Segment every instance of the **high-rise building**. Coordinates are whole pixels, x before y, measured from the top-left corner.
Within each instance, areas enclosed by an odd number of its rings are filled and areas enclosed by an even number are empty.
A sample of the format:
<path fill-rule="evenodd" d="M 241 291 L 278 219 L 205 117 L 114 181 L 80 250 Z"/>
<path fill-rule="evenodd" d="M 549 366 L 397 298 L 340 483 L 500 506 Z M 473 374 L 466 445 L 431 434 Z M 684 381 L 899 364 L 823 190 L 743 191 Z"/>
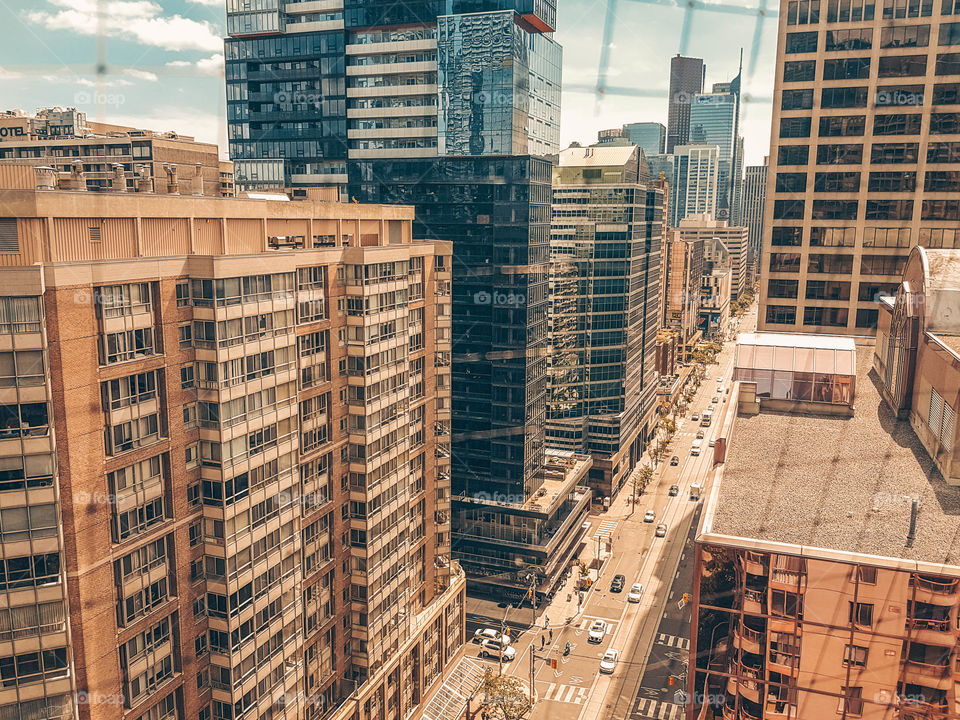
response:
<path fill-rule="evenodd" d="M 680 238 L 684 240 L 702 239 L 706 242 L 713 240 L 719 241 L 729 256 L 728 264 L 731 272 L 731 299 L 736 300 L 745 289 L 747 273 L 746 266 L 748 230 L 744 227 L 731 227 L 725 220 L 716 220 L 708 215 L 690 215 L 680 221 L 678 230 Z M 705 254 L 710 252 L 711 246 L 707 245 L 704 250 Z"/>
<path fill-rule="evenodd" d="M 3 182 L 0 354 L 6 376 L 0 438 L 6 640 L 0 664 L 8 669 L 0 703 L 4 717 L 175 720 L 190 718 L 349 718 L 381 712 L 404 717 L 416 708 L 463 642 L 465 577 L 450 556 L 450 315 L 451 251 L 448 243 L 412 241 L 412 208 L 330 203 L 332 193 L 316 190 L 299 202 L 280 195 L 255 200 L 133 191 L 84 191 L 71 172 L 3 166 Z"/>
<path fill-rule="evenodd" d="M 261 106 L 268 75 L 270 92 L 288 93 L 292 80 L 330 83 L 343 97 L 331 106 L 325 94 L 317 106 L 268 116 L 283 133 L 270 143 L 239 141 L 233 145 L 251 167 L 280 162 L 279 182 L 287 187 L 326 183 L 317 173 L 299 174 L 328 140 L 299 144 L 281 138 L 329 131 L 336 148 L 319 159 L 333 166 L 329 178 L 359 202 L 400 203 L 415 206 L 414 237 L 453 241 L 458 280 L 453 299 L 453 486 L 455 523 L 467 522 L 472 529 L 455 528 L 454 549 L 470 573 L 528 585 L 528 572 L 504 574 L 503 566 L 516 568 L 521 551 L 498 541 L 497 523 L 474 523 L 468 516 L 476 512 L 509 514 L 503 496 L 522 507 L 539 489 L 545 478 L 543 429 L 546 409 L 546 326 L 551 166 L 542 156 L 558 152 L 561 48 L 552 38 L 556 8 L 551 1 L 456 0 L 452 3 L 351 0 L 318 22 L 314 9 L 303 15 L 303 26 L 289 22 L 268 31 L 247 28 L 227 39 L 227 78 L 232 137 L 245 137 L 246 112 L 260 120 L 277 111 L 277 105 Z M 541 566 L 537 582 L 551 582 Z M 248 77 L 256 64 L 257 78 Z M 518 522 L 506 516 L 502 524 Z"/>
<path fill-rule="evenodd" d="M 612 496 L 620 489 L 643 454 L 644 446 L 655 426 L 657 377 L 656 368 L 656 338 L 659 327 L 663 190 L 641 178 L 647 175 L 641 150 L 636 145 L 614 146 L 599 145 L 564 149 L 553 172 L 553 218 L 550 247 L 549 384 L 546 436 L 549 446 L 593 455 L 591 486 L 600 497 Z"/>
<path fill-rule="evenodd" d="M 958 322 L 934 310 L 958 292 L 957 253 L 911 259 L 912 270 L 897 299 L 888 353 L 880 342 L 855 344 L 854 338 L 794 333 L 742 334 L 736 351 L 731 401 L 714 449 L 715 475 L 707 496 L 696 540 L 688 697 L 695 698 L 687 718 L 708 717 L 705 701 L 713 706 L 713 717 L 742 720 L 830 717 L 948 719 L 960 717 L 957 616 L 960 611 L 960 489 L 957 478 L 940 474 L 945 442 L 957 441 L 950 403 L 956 404 Z M 913 390 L 913 399 L 891 409 L 888 389 L 876 377 L 897 378 L 890 391 Z M 876 353 L 893 360 L 892 374 Z"/>
<path fill-rule="evenodd" d="M 706 68 L 702 59 L 682 56 L 671 57 L 668 96 L 668 117 L 666 141 L 666 153 L 674 153 L 675 147 L 689 144 L 690 120 L 690 108 L 695 95 L 703 92 Z"/>
<path fill-rule="evenodd" d="M 663 179 L 668 185 L 672 192 L 675 184 L 676 166 L 677 160 L 675 155 L 671 154 L 659 154 L 657 155 L 646 155 L 646 159 L 651 178 L 655 180 L 659 178 L 661 173 L 663 173 Z M 672 214 L 668 214 L 667 219 L 669 225 L 672 221 Z"/>
<path fill-rule="evenodd" d="M 684 145 L 675 148 L 674 182 L 672 186 L 672 194 L 673 200 L 670 205 L 671 219 L 671 226 L 677 227 L 681 221 L 689 215 L 709 215 L 716 218 L 717 210 L 720 150 L 717 146 L 697 145 Z"/>
<path fill-rule="evenodd" d="M 650 122 L 625 123 L 623 129 L 628 140 L 642 149 L 646 156 L 665 153 L 666 139 L 666 128 L 662 123 Z"/>
<path fill-rule="evenodd" d="M 714 84 L 712 93 L 701 93 L 694 96 L 690 110 L 690 127 L 689 144 L 715 145 L 719 148 L 716 217 L 734 223 L 734 217 L 739 217 L 740 179 L 742 175 L 742 138 L 738 136 L 740 103 L 738 78 L 732 83 Z"/>
<path fill-rule="evenodd" d="M 704 238 L 704 263 L 700 289 L 699 312 L 700 331 L 703 337 L 708 338 L 722 337 L 727 328 L 730 314 L 732 268 L 731 267 L 731 255 L 721 240 L 715 237 Z"/>
<path fill-rule="evenodd" d="M 781 2 L 770 161 L 764 227 L 762 279 L 759 324 L 763 329 L 862 335 L 874 335 L 877 321 L 876 291 L 895 286 L 911 246 L 954 248 L 960 243 L 960 174 L 957 163 L 960 144 L 960 62 L 958 22 L 953 5 L 922 4 L 903 8 L 888 0 L 878 4 L 818 7 Z"/>
<path fill-rule="evenodd" d="M 748 284 L 752 286 L 758 274 L 758 267 L 760 260 L 763 232 L 764 206 L 764 200 L 766 189 L 768 157 L 764 157 L 764 165 L 752 166 L 747 166 L 745 170 L 743 197 L 743 223 L 748 229 L 747 264 Z"/>
<path fill-rule="evenodd" d="M 231 163 L 220 161 L 218 147 L 175 132 L 159 132 L 86 120 L 86 114 L 75 109 L 58 107 L 38 111 L 32 116 L 16 110 L 0 112 L 0 162 L 31 167 L 42 165 L 73 174 L 75 189 L 126 191 L 149 188 L 154 193 L 193 194 L 233 196 L 233 169 Z"/>
<path fill-rule="evenodd" d="M 678 230 L 670 230 L 669 244 L 667 300 L 665 316 L 665 327 L 677 332 L 678 347 L 681 357 L 685 359 L 702 337 L 699 325 L 699 317 L 702 279 L 704 270 L 704 242 L 702 238 L 693 237 L 687 240 L 681 239 Z"/>

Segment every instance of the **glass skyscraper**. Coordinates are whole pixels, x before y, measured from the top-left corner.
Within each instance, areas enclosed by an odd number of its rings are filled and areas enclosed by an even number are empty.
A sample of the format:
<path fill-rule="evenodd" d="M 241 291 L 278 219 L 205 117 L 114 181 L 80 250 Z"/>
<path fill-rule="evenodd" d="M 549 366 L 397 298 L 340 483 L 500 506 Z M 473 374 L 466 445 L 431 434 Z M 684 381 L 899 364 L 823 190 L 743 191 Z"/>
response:
<path fill-rule="evenodd" d="M 642 149 L 646 157 L 664 153 L 666 142 L 666 128 L 663 124 L 654 122 L 639 122 L 624 124 L 623 129 L 628 140 Z"/>
<path fill-rule="evenodd" d="M 728 91 L 696 94 L 690 109 L 690 144 L 716 145 L 719 149 L 716 214 L 717 219 L 730 220 L 734 200 L 731 188 L 731 179 L 736 172 L 734 160 L 738 150 L 738 139 L 736 135 L 738 106 L 736 96 Z"/>
<path fill-rule="evenodd" d="M 556 16 L 555 3 L 542 0 L 439 0 L 397 3 L 393 0 L 345 0 L 338 9 L 295 13 L 296 3 L 258 13 L 240 12 L 238 0 L 228 1 L 227 75 L 231 156 L 236 161 L 238 187 L 297 189 L 332 184 L 357 202 L 401 203 L 415 206 L 414 236 L 453 242 L 452 335 L 452 476 L 454 553 L 473 577 L 495 575 L 500 586 L 528 581 L 531 566 L 539 584 L 553 581 L 541 567 L 547 553 L 509 549 L 470 521 L 471 513 L 489 497 L 489 512 L 509 514 L 524 505 L 543 483 L 546 379 L 546 315 L 551 166 L 542 156 L 558 153 L 562 48 L 551 38 Z M 515 577 L 520 554 L 527 563 L 523 578 Z M 514 513 L 499 524 L 523 526 Z"/>

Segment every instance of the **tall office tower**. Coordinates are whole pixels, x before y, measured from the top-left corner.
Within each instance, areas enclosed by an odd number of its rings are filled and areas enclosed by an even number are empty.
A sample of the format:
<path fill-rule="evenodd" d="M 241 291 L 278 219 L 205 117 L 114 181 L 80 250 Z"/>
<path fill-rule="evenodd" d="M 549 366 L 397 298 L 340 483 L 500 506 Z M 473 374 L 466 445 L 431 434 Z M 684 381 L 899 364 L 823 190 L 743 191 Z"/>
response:
<path fill-rule="evenodd" d="M 655 425 L 657 378 L 655 368 L 659 308 L 663 190 L 640 178 L 646 175 L 640 148 L 633 145 L 612 147 L 599 145 L 564 149 L 553 172 L 553 219 L 550 244 L 549 386 L 546 436 L 549 446 L 593 455 L 591 486 L 600 497 L 612 496 L 620 489 L 639 460 Z"/>
<path fill-rule="evenodd" d="M 748 230 L 744 227 L 731 227 L 725 220 L 715 220 L 708 214 L 690 215 L 680 221 L 678 229 L 680 238 L 685 240 L 702 239 L 706 241 L 714 239 L 720 242 L 729 253 L 729 265 L 731 272 L 731 299 L 736 300 L 745 288 L 747 273 L 747 250 Z"/>
<path fill-rule="evenodd" d="M 658 154 L 656 155 L 646 155 L 646 159 L 650 174 L 652 179 L 658 179 L 663 172 L 663 178 L 672 192 L 675 184 L 676 166 L 676 156 L 672 154 Z M 670 223 L 672 215 L 667 214 L 667 222 Z"/>
<path fill-rule="evenodd" d="M 654 122 L 638 122 L 625 124 L 623 128 L 626 138 L 632 143 L 640 147 L 647 157 L 665 152 L 666 140 L 666 129 L 663 124 Z"/>
<path fill-rule="evenodd" d="M 675 162 L 671 209 L 671 226 L 677 227 L 682 220 L 689 215 L 709 215 L 716 218 L 717 210 L 720 149 L 715 145 L 686 145 L 675 148 Z"/>
<path fill-rule="evenodd" d="M 475 0 L 395 2 L 391 0 L 348 0 L 323 12 L 293 3 L 267 13 L 229 12 L 226 44 L 228 115 L 239 184 L 249 183 L 248 167 L 271 177 L 282 187 L 334 183 L 360 202 L 406 203 L 416 207 L 415 237 L 453 241 L 459 281 L 453 301 L 454 493 L 459 498 L 500 495 L 522 504 L 539 489 L 544 477 L 543 425 L 546 405 L 546 304 L 551 163 L 539 156 L 558 153 L 561 49 L 551 36 L 557 15 L 553 0 Z M 476 558 L 476 563 L 463 563 L 471 572 L 504 575 L 503 565 L 516 569 L 518 552 L 497 541 L 495 523 L 481 531 L 457 534 L 457 554 Z M 272 92 L 294 102 L 293 109 L 269 101 Z M 493 513 L 509 512 L 502 500 L 490 503 Z M 311 98 L 323 86 L 331 92 Z"/>
<path fill-rule="evenodd" d="M 960 216 L 958 160 L 960 103 L 960 28 L 952 4 L 923 3 L 902 8 L 890 0 L 847 6 L 803 9 L 785 2 L 779 30 L 778 57 L 764 233 L 760 327 L 772 330 L 799 330 L 872 336 L 877 320 L 876 295 L 894 287 L 910 246 L 953 247 Z"/>
<path fill-rule="evenodd" d="M 740 179 L 742 175 L 742 138 L 738 137 L 739 121 L 739 77 L 733 83 L 715 84 L 711 93 L 702 93 L 694 96 L 690 110 L 690 128 L 689 143 L 715 145 L 719 147 L 716 218 L 733 222 L 733 218 L 739 214 Z"/>
<path fill-rule="evenodd" d="M 219 150 L 215 144 L 196 141 L 193 137 L 170 132 L 159 132 L 86 120 L 86 114 L 75 109 L 58 107 L 39 110 L 33 115 L 17 111 L 0 111 L 0 162 L 29 166 L 46 165 L 59 171 L 73 173 L 75 189 L 108 190 L 135 190 L 149 187 L 151 192 L 181 194 L 234 195 L 232 163 L 219 160 Z"/>
<path fill-rule="evenodd" d="M 705 65 L 702 59 L 682 56 L 671 57 L 668 96 L 668 117 L 666 141 L 666 153 L 673 153 L 676 147 L 688 144 L 690 127 L 690 109 L 695 95 L 704 91 Z"/>
<path fill-rule="evenodd" d="M 687 358 L 702 336 L 699 324 L 700 300 L 700 292 L 704 270 L 704 239 L 695 237 L 683 241 L 678 230 L 671 230 L 669 240 L 667 301 L 665 316 L 665 327 L 675 330 L 678 336 L 678 346 L 681 357 Z"/>
<path fill-rule="evenodd" d="M 748 283 L 752 286 L 758 276 L 758 265 L 760 261 L 763 234 L 764 202 L 769 157 L 764 157 L 764 165 L 752 166 L 746 166 L 743 195 L 743 223 L 748 229 L 747 263 L 748 269 Z"/>
<path fill-rule="evenodd" d="M 721 240 L 715 237 L 707 237 L 704 242 L 704 257 L 703 272 L 700 289 L 699 329 L 704 338 L 721 338 L 727 329 L 730 313 L 732 268 L 731 263 L 731 254 Z"/>
<path fill-rule="evenodd" d="M 960 611 L 959 490 L 951 448 L 957 447 L 956 404 L 958 322 L 936 309 L 952 303 L 960 284 L 957 251 L 930 251 L 926 258 L 912 257 L 896 301 L 882 304 L 890 334 L 888 347 L 880 339 L 856 345 L 852 337 L 790 333 L 742 334 L 736 351 L 731 401 L 714 457 L 716 473 L 696 537 L 690 667 L 687 690 L 695 700 L 687 718 L 710 717 L 703 700 L 713 705 L 712 716 L 732 720 L 837 718 L 951 720 L 960 717 L 957 616 Z"/>
<path fill-rule="evenodd" d="M 0 307 L 5 400 L 0 437 L 6 642 L 0 660 L 6 678 L 0 701 L 4 717 L 159 720 L 316 717 L 409 716 L 463 642 L 465 577 L 450 556 L 450 246 L 412 240 L 412 208 L 334 203 L 126 192 L 87 192 L 69 172 L 4 165 Z"/>

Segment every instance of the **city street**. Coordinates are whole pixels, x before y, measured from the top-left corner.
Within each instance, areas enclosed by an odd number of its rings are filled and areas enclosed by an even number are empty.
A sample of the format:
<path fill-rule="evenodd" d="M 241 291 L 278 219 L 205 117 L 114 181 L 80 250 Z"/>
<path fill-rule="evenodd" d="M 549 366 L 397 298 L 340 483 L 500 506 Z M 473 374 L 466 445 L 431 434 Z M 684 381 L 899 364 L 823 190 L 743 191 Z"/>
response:
<path fill-rule="evenodd" d="M 683 712 L 677 694 L 684 686 L 688 655 L 690 613 L 683 596 L 692 588 L 693 542 L 702 502 L 689 499 L 693 482 L 705 483 L 712 465 L 713 449 L 707 443 L 717 435 L 731 384 L 733 342 L 726 342 L 716 364 L 706 367 L 706 376 L 684 416 L 677 418 L 677 430 L 664 459 L 634 510 L 629 503 L 629 488 L 623 489 L 608 511 L 592 514 L 586 545 L 591 546 L 597 533 L 612 535 L 612 554 L 604 560 L 598 581 L 587 594 L 583 610 L 566 626 L 564 608 L 542 610 L 537 627 L 513 639 L 517 658 L 504 666 L 504 672 L 528 681 L 530 668 L 529 647 L 533 644 L 537 657 L 535 672 L 537 699 L 531 718 L 593 719 L 598 717 L 634 720 L 680 718 Z M 608 648 L 621 651 L 612 675 L 599 674 L 599 661 Z M 607 623 L 607 632 L 599 644 L 588 643 L 589 626 L 599 618 Z M 714 403 L 716 410 L 713 423 L 707 429 L 690 419 Z M 627 603 L 627 593 L 634 582 L 643 583 L 644 593 L 640 603 Z M 701 455 L 691 456 L 690 448 L 699 430 L 705 432 Z M 626 576 L 625 589 L 619 593 L 610 592 L 610 584 L 617 573 Z M 751 331 L 756 324 L 753 307 L 740 321 L 742 331 Z M 661 521 L 667 525 L 666 538 L 654 538 L 654 530 Z M 657 519 L 651 524 L 643 521 L 645 511 L 654 510 Z M 552 642 L 543 626 L 543 618 L 549 617 Z M 668 490 L 673 483 L 679 485 L 679 493 L 671 498 Z M 477 645 L 467 644 L 465 652 L 476 656 Z M 565 642 L 571 642 L 571 654 L 563 656 Z M 669 465 L 672 455 L 680 457 L 678 466 Z M 544 636 L 545 648 L 540 651 L 540 636 Z M 557 659 L 557 669 L 551 667 L 551 659 Z M 723 379 L 718 391 L 717 377 Z"/>

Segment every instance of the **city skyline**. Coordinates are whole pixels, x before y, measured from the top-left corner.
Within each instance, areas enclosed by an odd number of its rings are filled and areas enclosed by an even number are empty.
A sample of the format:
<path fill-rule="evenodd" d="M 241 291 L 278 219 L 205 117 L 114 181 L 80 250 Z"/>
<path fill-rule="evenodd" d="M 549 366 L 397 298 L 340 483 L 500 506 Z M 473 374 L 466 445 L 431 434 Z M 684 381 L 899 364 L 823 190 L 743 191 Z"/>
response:
<path fill-rule="evenodd" d="M 226 130 L 222 72 L 225 26 L 222 0 L 171 0 L 161 9 L 152 3 L 117 3 L 131 19 L 131 30 L 107 23 L 105 47 L 107 74 L 98 89 L 95 79 L 95 13 L 84 3 L 67 11 L 63 0 L 35 3 L 19 0 L 0 9 L 5 25 L 22 29 L 8 38 L 0 57 L 0 79 L 4 81 L 7 108 L 18 107 L 31 113 L 39 107 L 74 105 L 93 120 L 181 132 L 218 145 L 226 158 Z M 673 34 L 650 32 L 650 26 L 679 27 L 683 16 L 678 9 L 642 3 L 617 6 L 617 30 L 612 36 L 605 82 L 612 89 L 601 96 L 596 91 L 603 38 L 603 16 L 592 3 L 577 1 L 560 5 L 555 40 L 565 48 L 560 145 L 566 148 L 573 140 L 585 145 L 593 142 L 599 129 L 635 122 L 667 122 L 667 89 L 670 58 L 678 52 L 703 57 L 708 66 L 707 83 L 731 81 L 737 72 L 738 47 L 745 47 L 743 130 L 747 164 L 758 164 L 768 150 L 775 43 L 761 35 L 754 60 L 754 19 L 744 22 L 743 15 L 697 12 L 684 47 Z M 631 32 L 645 37 L 641 53 L 629 39 Z M 776 22 L 776 11 L 767 10 L 767 16 Z M 105 102 L 99 108 L 93 101 L 98 97 Z"/>

